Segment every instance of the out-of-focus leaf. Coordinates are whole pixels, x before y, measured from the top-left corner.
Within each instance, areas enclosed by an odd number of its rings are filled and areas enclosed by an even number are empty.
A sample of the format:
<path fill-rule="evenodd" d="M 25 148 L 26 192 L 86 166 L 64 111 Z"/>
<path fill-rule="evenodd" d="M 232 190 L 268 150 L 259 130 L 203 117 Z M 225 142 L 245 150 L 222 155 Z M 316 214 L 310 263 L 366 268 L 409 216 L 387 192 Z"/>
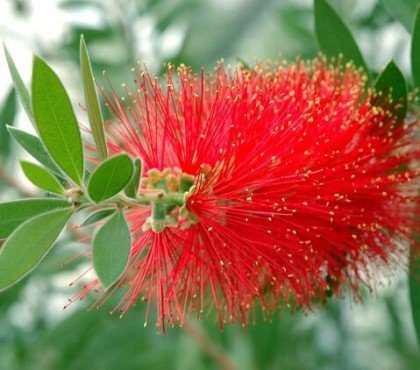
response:
<path fill-rule="evenodd" d="M 26 132 L 16 128 L 10 126 L 6 126 L 11 136 L 20 144 L 22 148 L 26 150 L 33 158 L 38 160 L 42 164 L 57 175 L 62 176 L 61 171 L 53 161 L 42 143 L 39 138 Z"/>
<path fill-rule="evenodd" d="M 31 101 L 29 93 L 20 75 L 10 54 L 5 44 L 3 43 L 4 51 L 9 69 L 16 92 L 19 97 L 21 102 L 24 109 L 33 124 L 33 115 L 31 105 Z"/>
<path fill-rule="evenodd" d="M 108 159 L 100 164 L 91 175 L 88 185 L 88 192 L 90 197 L 94 202 L 98 203 L 112 197 L 121 191 L 131 179 L 133 171 L 133 163 L 129 156 L 125 154 L 119 154 Z"/>
<path fill-rule="evenodd" d="M 158 21 L 157 20 L 156 28 L 159 32 L 163 32 L 171 25 L 183 18 L 188 18 L 195 9 L 198 8 L 198 3 L 194 0 L 186 0 L 179 2 L 173 2 L 174 5 L 169 6 L 167 2 L 164 2 L 163 5 L 154 10 L 157 15 Z"/>
<path fill-rule="evenodd" d="M 19 226 L 26 221 L 40 214 L 55 210 L 61 210 L 69 207 L 72 205 L 67 201 L 62 199 L 46 198 L 42 198 L 38 199 L 32 199 L 18 200 L 4 203 L 0 203 L 0 239 L 3 239 L 7 237 Z"/>
<path fill-rule="evenodd" d="M 87 111 L 92 132 L 93 137 L 98 151 L 99 158 L 103 160 L 108 156 L 107 150 L 107 146 L 105 138 L 103 120 L 101 111 L 97 95 L 93 76 L 89 57 L 86 44 L 82 35 L 80 42 L 80 59 L 81 71 L 84 93 L 87 106 Z"/>
<path fill-rule="evenodd" d="M 131 238 L 129 228 L 122 211 L 118 211 L 100 228 L 94 238 L 92 251 L 93 263 L 97 275 L 103 286 L 107 289 L 117 282 L 124 272 L 128 263 L 131 247 Z"/>
<path fill-rule="evenodd" d="M 231 8 L 230 12 L 220 12 L 218 7 L 210 8 L 209 3 L 201 2 L 197 8 L 187 19 L 188 30 L 185 35 L 185 39 L 182 43 L 181 49 L 172 57 L 170 58 L 170 62 L 175 65 L 185 64 L 193 67 L 197 69 L 201 67 L 211 67 L 218 60 L 229 55 L 237 56 L 237 47 L 243 43 L 246 45 L 250 32 L 265 21 L 265 16 L 269 13 L 270 5 L 265 1 L 252 0 L 247 2 L 247 6 Z M 274 47 L 270 45 L 282 44 L 284 41 L 274 40 L 270 39 L 270 42 L 264 42 L 268 49 L 276 49 L 273 55 L 277 56 L 280 47 Z M 243 54 L 240 56 L 250 60 L 254 59 L 255 55 L 249 55 Z M 166 68 L 162 68 L 159 73 L 164 73 Z M 271 6 L 279 3 L 277 2 L 271 2 Z M 208 41 L 205 43 L 201 42 L 204 38 Z M 210 28 L 212 32 L 207 32 Z"/>
<path fill-rule="evenodd" d="M 32 103 L 36 127 L 41 139 L 51 156 L 61 169 L 74 181 L 80 185 L 82 181 L 84 163 L 83 162 L 83 150 L 81 137 L 78 125 L 73 109 L 66 91 L 60 80 L 53 70 L 39 57 L 35 57 L 33 65 L 32 88 Z"/>
<path fill-rule="evenodd" d="M 80 44 L 80 35 L 84 35 L 85 40 L 89 41 L 89 45 L 94 47 L 99 45 L 111 51 L 115 48 L 115 45 L 120 45 L 124 43 L 124 41 L 121 34 L 114 32 L 116 31 L 106 22 L 98 27 L 92 27 L 81 25 L 73 25 L 68 38 L 63 46 L 63 48 L 76 63 L 80 58 L 80 54 L 79 50 Z M 107 54 L 95 53 L 94 63 L 91 64 L 93 75 L 97 75 L 97 76 L 105 70 L 115 78 L 115 72 L 121 73 L 121 69 L 124 69 L 124 66 L 129 67 L 127 63 L 126 56 L 123 49 L 122 55 L 118 54 L 115 63 L 118 65 L 112 65 L 112 61 L 107 58 Z"/>
<path fill-rule="evenodd" d="M 103 9 L 102 2 L 98 2 L 90 0 L 67 0 L 59 2 L 59 6 L 65 9 L 74 9 L 76 10 L 87 7 L 94 7 L 99 9 Z"/>
<path fill-rule="evenodd" d="M 355 27 L 361 28 L 367 30 L 377 31 L 382 28 L 387 26 L 394 22 L 395 19 L 379 0 L 378 1 L 364 17 L 358 17 L 352 20 Z"/>
<path fill-rule="evenodd" d="M 36 186 L 48 192 L 55 193 L 55 194 L 64 195 L 65 191 L 61 185 L 55 177 L 45 169 L 37 165 L 30 162 L 25 161 L 21 161 L 21 166 L 24 173 L 27 178 Z"/>
<path fill-rule="evenodd" d="M 0 111 L 0 157 L 8 157 L 10 150 L 10 136 L 7 130 L 7 124 L 12 125 L 14 121 L 16 113 L 16 96 L 14 90 L 12 89 L 7 96 Z"/>
<path fill-rule="evenodd" d="M 5 312 L 18 300 L 21 293 L 21 290 L 24 286 L 24 280 L 19 281 L 14 287 L 14 289 L 8 290 L 1 292 L 0 307 L 0 314 L 1 316 L 5 315 Z M 0 357 L 0 367 L 2 364 L 2 360 Z M 1 338 L 0 340 L 0 346 L 1 344 Z"/>
<path fill-rule="evenodd" d="M 414 25 L 413 29 L 413 33 L 411 49 L 411 61 L 412 73 L 415 87 L 420 88 L 420 6 L 418 6 L 416 12 Z"/>
<path fill-rule="evenodd" d="M 176 344 L 182 334 L 181 330 L 173 330 L 164 335 L 156 335 L 156 331 L 152 326 L 144 328 L 138 326 L 138 317 L 144 317 L 145 304 L 139 304 L 132 308 L 131 312 L 121 321 L 116 315 L 109 315 L 109 312 L 117 302 L 114 298 L 102 308 L 93 314 L 83 309 L 77 310 L 75 306 L 71 308 L 72 313 L 56 324 L 38 331 L 36 336 L 27 347 L 28 355 L 25 359 L 26 368 L 33 370 L 86 370 L 86 364 L 89 364 L 89 370 L 173 369 L 182 370 L 174 366 L 176 358 L 180 356 L 179 348 Z M 194 369 L 204 369 L 204 367 L 198 367 Z"/>
<path fill-rule="evenodd" d="M 313 17 L 313 10 L 298 3 L 296 4 L 290 4 L 280 7 L 278 12 L 280 28 L 284 29 L 288 37 L 293 39 L 292 47 L 289 47 L 293 55 L 298 54 L 304 59 L 314 58 L 318 51 L 318 47 L 317 47 L 314 33 L 310 26 L 310 21 Z"/>
<path fill-rule="evenodd" d="M 124 190 L 125 193 L 128 197 L 135 198 L 137 194 L 141 178 L 142 170 L 142 164 L 141 159 L 137 158 L 134 162 L 134 168 L 133 173 L 131 179 L 126 186 Z"/>
<path fill-rule="evenodd" d="M 407 109 L 407 90 L 406 81 L 403 74 L 395 63 L 392 60 L 385 68 L 382 72 L 378 77 L 375 83 L 375 87 L 376 91 L 381 92 L 385 95 L 385 97 L 390 95 L 392 99 L 392 103 L 395 104 L 395 114 L 398 118 L 398 122 L 402 122 L 405 117 Z"/>
<path fill-rule="evenodd" d="M 342 55 L 345 62 L 352 61 L 356 67 L 362 67 L 368 74 L 368 69 L 361 53 L 350 31 L 338 14 L 326 0 L 314 0 L 315 27 L 316 35 L 322 52 L 328 57 L 335 57 Z"/>
<path fill-rule="evenodd" d="M 419 0 L 380 0 L 388 10 L 392 14 L 396 17 L 396 19 L 400 21 L 405 28 L 406 28 L 408 32 L 411 32 L 412 30 L 413 21 L 416 8 L 419 4 Z"/>
<path fill-rule="evenodd" d="M 27 15 L 27 14 L 29 10 L 29 5 L 26 0 L 14 0 L 12 1 L 14 9 L 19 15 L 23 17 L 23 16 Z"/>
<path fill-rule="evenodd" d="M 88 226 L 96 223 L 113 214 L 116 210 L 114 209 L 104 209 L 93 213 L 86 218 L 81 224 L 82 228 L 84 226 Z"/>
<path fill-rule="evenodd" d="M 53 211 L 39 215 L 27 221 L 21 225 L 12 233 L 3 246 L 0 251 L 0 291 L 6 289 L 17 282 L 37 266 L 48 252 L 56 240 L 73 213 L 70 208 Z"/>

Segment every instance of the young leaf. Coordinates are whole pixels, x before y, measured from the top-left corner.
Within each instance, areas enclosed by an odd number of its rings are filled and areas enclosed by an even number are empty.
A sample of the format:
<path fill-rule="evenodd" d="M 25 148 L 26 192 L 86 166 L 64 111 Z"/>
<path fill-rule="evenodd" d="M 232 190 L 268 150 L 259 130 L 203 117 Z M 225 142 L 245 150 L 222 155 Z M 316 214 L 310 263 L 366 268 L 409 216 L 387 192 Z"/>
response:
<path fill-rule="evenodd" d="M 412 31 L 413 18 L 417 5 L 418 7 L 419 1 L 417 0 L 380 0 L 392 15 L 394 15 L 397 20 L 405 27 L 408 32 Z"/>
<path fill-rule="evenodd" d="M 102 226 L 94 237 L 92 253 L 93 257 L 93 265 L 98 277 L 102 284 L 106 289 L 112 286 L 121 277 L 125 270 L 129 259 L 131 247 L 131 238 L 129 228 L 122 211 L 118 211 Z"/>
<path fill-rule="evenodd" d="M 328 57 L 336 57 L 342 54 L 345 62 L 352 61 L 356 67 L 362 67 L 367 73 L 368 69 L 361 53 L 350 31 L 337 13 L 326 0 L 315 0 L 314 4 L 315 26 L 316 35 L 322 52 Z"/>
<path fill-rule="evenodd" d="M 67 208 L 53 211 L 39 215 L 30 219 L 18 227 L 10 236 L 0 250 L 0 291 L 4 290 L 17 282 L 35 268 L 38 263 L 42 260 L 51 248 L 54 243 L 70 218 L 72 214 L 71 208 Z"/>
<path fill-rule="evenodd" d="M 89 180 L 88 187 L 88 192 L 90 197 L 94 202 L 98 203 L 112 197 L 121 191 L 132 177 L 133 169 L 133 163 L 129 156 L 125 154 L 121 154 L 112 157 L 106 160 L 99 165 L 92 174 Z"/>
<path fill-rule="evenodd" d="M 115 212 L 115 209 L 103 209 L 91 214 L 82 222 L 81 226 L 88 226 L 94 224 L 103 219 L 109 216 Z"/>
<path fill-rule="evenodd" d="M 32 88 L 32 104 L 36 127 L 42 141 L 51 156 L 60 168 L 73 180 L 80 185 L 82 181 L 83 171 L 83 153 L 82 142 L 78 124 L 69 99 L 64 87 L 55 72 L 39 57 L 35 57 L 33 65 Z"/>
<path fill-rule="evenodd" d="M 420 6 L 418 6 L 416 11 L 413 33 L 411 49 L 411 59 L 412 73 L 415 87 L 420 88 Z"/>
<path fill-rule="evenodd" d="M 378 77 L 375 83 L 375 90 L 378 92 L 382 91 L 385 97 L 390 95 L 392 99 L 393 104 L 395 104 L 395 114 L 398 118 L 398 121 L 401 122 L 405 117 L 407 109 L 407 90 L 406 81 L 404 76 L 396 64 L 392 61 L 389 63 Z"/>
<path fill-rule="evenodd" d="M 16 112 L 16 97 L 15 93 L 12 88 L 6 98 L 2 108 L 0 111 L 0 156 L 7 157 L 10 151 L 10 136 L 7 131 L 7 124 L 13 124 L 15 118 Z"/>
<path fill-rule="evenodd" d="M 3 44 L 4 51 L 9 69 L 16 92 L 21 102 L 24 109 L 33 124 L 33 116 L 32 112 L 30 96 L 28 90 L 25 85 L 20 75 L 10 54 L 5 44 Z"/>
<path fill-rule="evenodd" d="M 24 173 L 27 178 L 36 186 L 48 192 L 49 192 L 61 195 L 65 194 L 65 191 L 61 185 L 58 181 L 53 175 L 43 168 L 37 165 L 30 162 L 25 161 L 21 161 L 21 166 Z"/>
<path fill-rule="evenodd" d="M 41 199 L 29 199 L 13 201 L 4 203 L 0 203 L 0 239 L 6 238 L 18 227 L 26 221 L 40 214 L 55 210 L 62 210 L 71 207 L 71 203 L 63 199 L 45 198 Z"/>
<path fill-rule="evenodd" d="M 42 143 L 39 138 L 26 132 L 16 128 L 7 125 L 7 128 L 12 137 L 35 159 L 36 159 L 42 164 L 57 175 L 62 176 L 61 171 L 53 161 Z"/>
<path fill-rule="evenodd" d="M 409 289 L 411 305 L 413 320 L 415 331 L 417 335 L 418 342 L 420 345 L 420 280 L 419 282 L 420 274 L 420 257 L 414 255 L 413 251 L 411 251 L 410 258 L 410 268 L 409 285 Z M 415 238 L 415 243 L 419 243 L 419 237 L 418 234 Z"/>
<path fill-rule="evenodd" d="M 134 162 L 134 168 L 132 176 L 125 188 L 124 191 L 127 196 L 131 198 L 135 198 L 137 194 L 140 182 L 142 171 L 142 163 L 141 161 L 138 157 Z"/>
<path fill-rule="evenodd" d="M 104 159 L 108 157 L 107 146 L 105 138 L 102 114 L 101 111 L 97 95 L 91 66 L 86 44 L 83 36 L 81 36 L 80 43 L 80 59 L 82 80 L 84 93 L 87 106 L 87 110 L 92 133 L 100 159 Z"/>

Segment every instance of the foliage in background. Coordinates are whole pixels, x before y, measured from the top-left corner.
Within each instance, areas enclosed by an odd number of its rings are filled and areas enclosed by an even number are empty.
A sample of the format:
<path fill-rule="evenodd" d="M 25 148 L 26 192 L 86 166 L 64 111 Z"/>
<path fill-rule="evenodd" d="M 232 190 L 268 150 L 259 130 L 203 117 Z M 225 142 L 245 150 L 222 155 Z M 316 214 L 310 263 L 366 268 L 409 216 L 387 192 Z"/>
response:
<path fill-rule="evenodd" d="M 71 257 L 73 249 L 69 239 L 64 239 L 37 270 L 35 279 L 21 281 L 13 290 L 1 293 L 0 306 L 0 369 L 84 369 L 87 363 L 98 369 L 168 368 L 189 369 L 215 369 L 219 367 L 212 352 L 207 353 L 203 345 L 186 331 L 172 330 L 165 336 L 156 336 L 154 328 L 142 328 L 143 307 L 139 307 L 123 320 L 107 315 L 105 309 L 91 314 L 85 311 L 86 302 L 69 308 L 70 312 L 54 319 L 49 316 L 55 308 L 46 311 L 44 305 L 49 300 L 63 302 L 70 291 L 53 282 L 58 279 L 69 281 L 77 272 L 83 260 L 61 267 L 63 249 Z M 279 6 L 274 2 L 252 1 L 249 6 L 243 8 L 231 22 L 228 15 L 220 15 L 220 24 L 215 17 L 206 15 L 210 8 L 208 4 L 192 0 L 132 2 L 127 6 L 111 2 L 69 0 L 62 3 L 65 8 L 77 11 L 91 7 L 104 20 L 100 26 L 73 24 L 58 50 L 46 50 L 42 47 L 40 52 L 46 57 L 79 62 L 78 37 L 82 32 L 93 50 L 94 74 L 98 77 L 104 68 L 117 81 L 121 81 L 143 52 L 135 47 L 140 43 L 138 29 L 132 25 L 143 17 L 155 17 L 154 32 L 158 41 L 167 32 L 184 27 L 181 45 L 172 55 L 156 50 L 157 57 L 153 68 L 160 69 L 162 59 L 190 64 L 197 68 L 203 65 L 212 65 L 215 60 L 224 57 L 234 62 L 239 55 L 252 62 L 254 55 L 239 54 L 240 46 L 260 23 L 267 21 L 277 24 L 283 35 L 279 40 L 262 40 L 266 52 L 259 57 L 274 56 L 282 50 L 288 58 L 300 53 L 305 57 L 314 56 L 317 50 L 310 23 L 312 8 L 292 2 Z M 402 309 L 404 297 L 392 293 L 385 293 L 382 302 L 371 303 L 381 314 L 388 327 L 364 331 L 348 321 L 355 317 L 346 309 L 346 303 L 332 301 L 315 317 L 289 316 L 284 314 L 267 324 L 257 317 L 258 324 L 246 331 L 238 327 L 228 327 L 222 335 L 213 322 L 193 323 L 193 328 L 210 339 L 217 354 L 226 353 L 239 369 L 314 369 L 322 368 L 339 369 L 415 369 L 420 359 L 411 334 L 406 329 L 407 312 Z M 410 31 L 414 20 L 416 0 L 391 1 L 382 0 L 365 19 L 358 19 L 351 25 L 354 32 L 379 29 L 385 23 L 394 22 L 396 17 Z M 14 164 L 15 149 L 2 125 L 0 136 L 3 171 Z M 15 95 L 11 91 L 0 113 L 1 123 L 12 124 L 16 116 Z M 401 75 L 392 63 L 381 79 L 389 78 L 396 87 L 401 86 Z M 2 176 L 5 194 L 13 194 L 13 179 Z M 23 0 L 14 2 L 24 18 L 30 10 Z M 317 33 L 322 47 L 322 30 L 318 29 Z M 414 299 L 418 299 L 420 293 L 412 288 Z M 359 308 L 364 316 L 369 315 L 368 309 Z M 415 68 L 413 73 L 416 86 L 418 72 Z M 336 9 L 340 10 L 339 1 L 332 2 Z M 111 52 L 118 56 L 112 59 L 108 58 Z M 357 346 L 362 339 L 364 347 Z"/>

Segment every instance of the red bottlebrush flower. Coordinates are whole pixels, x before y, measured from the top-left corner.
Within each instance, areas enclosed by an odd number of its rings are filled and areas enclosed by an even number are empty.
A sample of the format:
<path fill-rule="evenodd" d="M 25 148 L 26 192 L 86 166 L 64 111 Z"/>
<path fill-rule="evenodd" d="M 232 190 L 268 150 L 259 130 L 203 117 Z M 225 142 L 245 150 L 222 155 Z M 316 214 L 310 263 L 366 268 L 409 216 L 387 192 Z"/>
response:
<path fill-rule="evenodd" d="M 123 152 L 143 160 L 144 174 L 139 193 L 183 194 L 184 199 L 170 206 L 132 207 L 126 211 L 133 237 L 130 266 L 120 284 L 129 287 L 118 308 L 124 313 L 139 299 L 156 303 L 159 326 L 166 322 L 183 324 L 187 313 L 196 312 L 200 315 L 214 307 L 221 323 L 236 320 L 246 323 L 253 308 L 260 305 L 265 313 L 272 313 L 281 301 L 296 307 L 308 307 L 332 293 L 339 294 L 346 284 L 356 295 L 362 286 L 374 285 L 372 274 L 376 267 L 404 265 L 410 233 L 415 225 L 413 219 L 418 213 L 417 187 L 419 150 L 414 133 L 416 122 L 398 122 L 389 101 L 379 99 L 366 86 L 366 78 L 351 65 L 328 64 L 322 57 L 308 63 L 283 64 L 276 67 L 259 65 L 253 71 L 239 67 L 232 71 L 220 64 L 213 73 L 195 75 L 188 67 L 168 67 L 166 83 L 162 84 L 145 71 L 136 76 L 136 92 L 127 91 L 127 97 L 121 100 L 114 91 L 106 100 L 115 120 L 108 132 L 110 152 Z M 78 297 L 100 286 L 95 280 Z"/>

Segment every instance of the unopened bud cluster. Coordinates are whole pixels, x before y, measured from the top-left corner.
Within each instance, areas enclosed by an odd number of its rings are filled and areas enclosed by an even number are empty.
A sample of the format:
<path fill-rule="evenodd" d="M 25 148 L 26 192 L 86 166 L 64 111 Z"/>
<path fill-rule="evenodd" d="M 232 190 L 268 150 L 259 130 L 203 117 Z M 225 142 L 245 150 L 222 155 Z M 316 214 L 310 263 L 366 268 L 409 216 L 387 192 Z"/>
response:
<path fill-rule="evenodd" d="M 196 217 L 187 209 L 186 204 L 189 196 L 191 195 L 195 188 L 194 184 L 195 180 L 194 176 L 184 173 L 178 168 L 173 169 L 165 168 L 164 170 L 152 169 L 148 171 L 148 176 L 142 179 L 142 194 L 147 195 L 153 195 L 151 202 L 152 211 L 150 216 L 146 220 L 142 227 L 143 231 L 151 230 L 157 233 L 162 232 L 166 227 L 179 228 L 184 229 L 197 222 Z"/>

